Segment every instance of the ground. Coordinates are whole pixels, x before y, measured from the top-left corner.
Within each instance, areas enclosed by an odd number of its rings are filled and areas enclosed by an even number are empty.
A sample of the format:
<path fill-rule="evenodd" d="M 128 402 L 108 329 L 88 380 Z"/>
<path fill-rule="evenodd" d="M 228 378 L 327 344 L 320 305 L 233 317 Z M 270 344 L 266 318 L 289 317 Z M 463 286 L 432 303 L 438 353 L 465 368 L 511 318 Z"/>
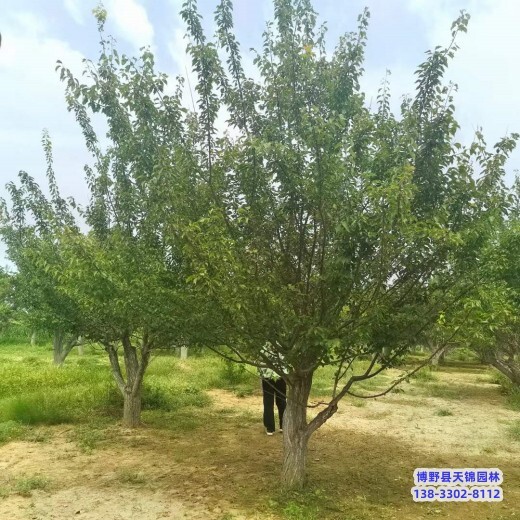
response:
<path fill-rule="evenodd" d="M 247 393 L 220 389 L 208 390 L 212 405 L 158 414 L 151 411 L 143 413 L 143 427 L 135 431 L 122 429 L 115 421 L 34 427 L 23 438 L 0 445 L 0 518 L 8 520 L 64 520 L 74 518 L 88 520 L 231 519 L 425 519 L 436 518 L 501 520 L 520 517 L 520 442 L 510 435 L 511 428 L 520 417 L 520 413 L 507 407 L 498 385 L 492 383 L 489 369 L 475 364 L 453 364 L 402 385 L 402 391 L 374 400 L 346 399 L 332 420 L 314 435 L 309 450 L 309 484 L 306 494 L 280 494 L 278 483 L 282 453 L 282 435 L 266 437 L 261 426 L 261 396 L 258 389 Z M 504 473 L 504 501 L 500 503 L 413 503 L 410 492 L 415 467 L 499 467 Z M 395 376 L 395 372 L 376 384 L 381 385 Z"/>

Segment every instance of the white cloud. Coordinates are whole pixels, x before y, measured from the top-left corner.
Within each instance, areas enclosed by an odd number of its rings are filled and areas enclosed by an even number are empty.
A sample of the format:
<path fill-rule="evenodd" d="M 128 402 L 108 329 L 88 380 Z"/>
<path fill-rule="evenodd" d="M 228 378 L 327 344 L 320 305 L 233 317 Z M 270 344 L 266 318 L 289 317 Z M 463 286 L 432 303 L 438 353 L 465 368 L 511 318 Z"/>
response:
<path fill-rule="evenodd" d="M 64 6 L 68 13 L 78 25 L 83 25 L 85 20 L 81 8 L 81 4 L 80 0 L 64 0 Z"/>
<path fill-rule="evenodd" d="M 133 45 L 136 50 L 147 45 L 153 46 L 154 34 L 154 29 L 149 19 L 145 8 L 135 0 L 111 0 L 107 5 L 108 17 L 115 22 L 116 29 L 120 35 Z"/>
<path fill-rule="evenodd" d="M 0 127 L 0 197 L 4 192 L 4 184 L 15 179 L 19 169 L 25 170 L 40 183 L 45 185 L 45 164 L 41 141 L 42 129 L 49 128 L 55 151 L 55 165 L 58 180 L 65 196 L 74 195 L 81 199 L 85 192 L 84 185 L 83 164 L 89 160 L 79 128 L 72 115 L 67 112 L 64 94 L 64 87 L 55 71 L 56 60 L 60 59 L 76 74 L 82 70 L 82 54 L 75 50 L 66 42 L 45 36 L 43 26 L 24 14 L 16 17 L 3 33 L 2 47 L 0 51 L 0 112 L 4 123 Z"/>

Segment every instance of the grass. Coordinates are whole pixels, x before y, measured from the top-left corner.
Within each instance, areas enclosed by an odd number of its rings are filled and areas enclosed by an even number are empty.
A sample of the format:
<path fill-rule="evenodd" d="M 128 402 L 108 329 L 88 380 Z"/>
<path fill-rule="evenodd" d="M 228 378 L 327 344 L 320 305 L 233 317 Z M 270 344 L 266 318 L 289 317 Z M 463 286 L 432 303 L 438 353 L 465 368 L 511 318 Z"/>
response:
<path fill-rule="evenodd" d="M 456 389 L 444 384 L 430 383 L 423 386 L 423 393 L 430 397 L 436 397 L 446 399 L 458 399 L 460 396 Z"/>
<path fill-rule="evenodd" d="M 0 423 L 0 444 L 2 444 L 18 439 L 24 435 L 25 431 L 24 427 L 19 423 L 15 421 L 10 420 L 10 421 Z"/>
<path fill-rule="evenodd" d="M 107 439 L 106 431 L 101 427 L 97 427 L 95 425 L 78 425 L 69 435 L 69 439 L 74 442 L 83 453 L 90 453 L 99 446 L 99 444 Z"/>
<path fill-rule="evenodd" d="M 136 485 L 141 485 L 146 484 L 147 480 L 148 480 L 146 476 L 142 472 L 131 469 L 126 468 L 122 468 L 117 471 L 117 480 L 123 484 Z"/>
<path fill-rule="evenodd" d="M 511 380 L 502 374 L 496 371 L 494 371 L 492 378 L 492 382 L 501 386 L 501 391 L 504 396 L 505 394 L 507 406 L 514 410 L 520 411 L 520 388 L 512 383 Z"/>
<path fill-rule="evenodd" d="M 520 420 L 515 420 L 509 427 L 509 436 L 513 441 L 520 442 Z"/>
<path fill-rule="evenodd" d="M 449 409 L 445 408 L 440 408 L 442 409 L 438 409 L 435 413 L 436 416 L 444 417 L 447 416 L 453 416 L 453 412 Z"/>
<path fill-rule="evenodd" d="M 437 375 L 433 372 L 432 367 L 425 367 L 410 375 L 408 379 L 417 381 L 417 383 L 438 381 L 439 379 Z"/>
<path fill-rule="evenodd" d="M 22 496 L 26 497 L 30 497 L 33 490 L 41 490 L 45 491 L 49 489 L 50 481 L 46 477 L 39 475 L 33 475 L 35 476 L 22 477 L 17 479 L 12 487 L 12 491 Z"/>
<path fill-rule="evenodd" d="M 302 492 L 280 492 L 275 499 L 269 501 L 271 509 L 281 514 L 284 519 L 289 520 L 317 520 L 321 518 L 323 509 L 330 503 L 330 499 L 322 489 L 310 489 L 304 493 Z"/>

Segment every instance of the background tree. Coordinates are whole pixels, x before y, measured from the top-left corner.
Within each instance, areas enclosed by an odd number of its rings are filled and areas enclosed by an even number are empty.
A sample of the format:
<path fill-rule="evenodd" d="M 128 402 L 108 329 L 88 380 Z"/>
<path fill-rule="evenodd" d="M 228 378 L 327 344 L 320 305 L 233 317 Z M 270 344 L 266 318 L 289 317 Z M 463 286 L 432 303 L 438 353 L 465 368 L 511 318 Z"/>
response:
<path fill-rule="evenodd" d="M 478 283 L 474 259 L 482 244 L 481 233 L 501 207 L 493 205 L 502 188 L 503 164 L 514 145 L 514 139 L 504 139 L 489 153 L 479 135 L 468 149 L 453 141 L 457 127 L 452 100 L 452 88 L 441 83 L 448 61 L 456 51 L 456 33 L 466 30 L 468 17 L 464 12 L 452 27 L 452 43 L 446 48 L 437 47 L 418 68 L 416 96 L 403 102 L 399 118 L 390 111 L 388 83 L 382 84 L 375 113 L 366 107 L 359 86 L 369 13 L 365 11 L 358 19 L 358 31 L 341 37 L 332 55 L 326 54 L 325 29 L 316 27 L 316 14 L 308 0 L 274 0 L 274 19 L 263 34 L 263 47 L 254 60 L 258 79 L 246 78 L 233 29 L 231 0 L 221 0 L 216 11 L 217 34 L 213 42 L 205 37 L 194 0 L 185 1 L 182 15 L 187 24 L 194 72 L 198 75 L 196 125 L 198 143 L 197 166 L 191 170 L 192 184 L 207 203 L 207 214 L 195 222 L 185 221 L 185 252 L 193 271 L 189 280 L 207 299 L 206 320 L 193 326 L 210 346 L 225 356 L 219 345 L 225 344 L 231 347 L 235 361 L 252 365 L 265 364 L 277 371 L 288 382 L 288 402 L 284 423 L 284 455 L 282 481 L 286 487 L 300 487 L 304 481 L 307 445 L 311 435 L 335 413 L 341 398 L 352 392 L 356 382 L 373 377 L 395 364 L 444 313 Z M 307 410 L 314 371 L 325 364 L 336 367 L 332 397 L 309 421 Z M 218 132 L 217 114 L 227 114 L 230 132 Z M 266 359 L 260 351 L 267 341 L 275 351 L 274 359 Z M 371 359 L 360 373 L 351 371 L 359 357 Z M 227 53 L 227 68 L 219 60 L 220 49 Z"/>
<path fill-rule="evenodd" d="M 12 275 L 6 270 L 0 267 L 0 334 L 3 334 L 12 324 L 14 316 L 14 310 L 12 302 Z"/>
<path fill-rule="evenodd" d="M 57 266 L 59 257 L 57 240 L 63 229 L 77 229 L 73 214 L 73 201 L 67 202 L 60 195 L 52 165 L 52 149 L 48 133 L 44 132 L 42 141 L 47 161 L 47 175 L 50 197 L 46 198 L 40 188 L 26 172 L 19 172 L 19 187 L 11 182 L 7 187 L 11 200 L 11 206 L 2 200 L 0 227 L 0 233 L 7 246 L 7 256 L 16 267 L 16 273 L 12 279 L 12 303 L 28 330 L 36 330 L 50 333 L 53 338 L 53 360 L 56 365 L 61 365 L 74 346 L 78 345 L 83 322 L 81 314 L 76 303 L 69 297 L 58 290 L 54 279 L 47 266 L 50 262 Z"/>

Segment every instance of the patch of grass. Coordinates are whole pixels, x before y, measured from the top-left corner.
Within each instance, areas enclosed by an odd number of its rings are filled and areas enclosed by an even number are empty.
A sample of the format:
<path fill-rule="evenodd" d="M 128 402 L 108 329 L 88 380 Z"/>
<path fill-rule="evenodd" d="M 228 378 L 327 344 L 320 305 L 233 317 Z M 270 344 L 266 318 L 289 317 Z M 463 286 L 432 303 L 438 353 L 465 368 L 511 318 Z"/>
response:
<path fill-rule="evenodd" d="M 146 484 L 147 478 L 145 474 L 139 471 L 131 469 L 126 468 L 122 468 L 117 471 L 117 480 L 124 484 L 137 485 L 141 485 Z"/>
<path fill-rule="evenodd" d="M 49 486 L 50 482 L 46 477 L 39 475 L 33 475 L 35 476 L 22 477 L 16 480 L 13 487 L 13 491 L 18 494 L 22 496 L 27 497 L 31 496 L 33 490 L 47 490 Z"/>
<path fill-rule="evenodd" d="M 98 428 L 94 428 L 89 425 L 81 425 L 73 430 L 70 436 L 71 440 L 76 443 L 80 450 L 85 453 L 90 453 L 97 448 L 100 442 L 106 440 L 106 436 L 104 431 Z"/>
<path fill-rule="evenodd" d="M 425 394 L 431 397 L 436 397 L 448 399 L 457 399 L 459 396 L 457 390 L 446 385 L 440 384 L 431 383 L 431 384 L 424 385 L 423 390 Z"/>
<path fill-rule="evenodd" d="M 330 501 L 323 491 L 319 489 L 315 489 L 304 492 L 291 492 L 281 493 L 274 499 L 269 502 L 270 507 L 280 513 L 285 520 L 317 520 L 323 517 L 322 513 Z"/>
<path fill-rule="evenodd" d="M 48 394 L 43 391 L 17 397 L 4 401 L 0 409 L 0 415 L 4 420 L 17 422 L 28 425 L 41 424 L 53 425 L 57 424 L 74 422 L 74 414 L 67 400 L 62 398 L 58 395 Z"/>
<path fill-rule="evenodd" d="M 437 381 L 440 379 L 433 372 L 431 367 L 425 367 L 412 374 L 409 377 L 409 379 L 414 380 L 418 382 L 428 382 Z"/>
<path fill-rule="evenodd" d="M 461 348 L 456 348 L 449 352 L 449 359 L 453 360 L 465 362 L 469 362 L 480 361 L 478 356 L 473 350 L 463 347 L 459 347 Z"/>
<path fill-rule="evenodd" d="M 387 410 L 383 410 L 385 411 L 378 411 L 369 413 L 365 416 L 369 419 L 375 420 L 379 420 L 389 416 L 390 414 L 391 416 L 391 411 Z"/>
<path fill-rule="evenodd" d="M 211 404 L 211 399 L 207 393 L 197 386 L 190 384 L 180 386 L 176 380 L 166 382 L 156 377 L 152 376 L 143 383 L 142 394 L 142 410 L 161 410 L 167 412 L 176 411 L 186 407 L 205 408 Z M 113 385 L 108 392 L 106 402 L 99 404 L 108 412 L 116 417 L 121 416 L 123 405 L 123 398 L 119 390 Z"/>
<path fill-rule="evenodd" d="M 19 423 L 10 419 L 9 421 L 0 423 L 0 444 L 12 441 L 18 439 L 23 436 L 25 430 L 23 426 Z"/>
<path fill-rule="evenodd" d="M 440 417 L 449 416 L 453 416 L 453 412 L 449 409 L 445 408 L 440 408 L 442 409 L 438 409 L 435 413 L 436 416 L 442 416 Z"/>
<path fill-rule="evenodd" d="M 509 436 L 513 441 L 520 442 L 520 420 L 515 420 L 509 427 Z"/>
<path fill-rule="evenodd" d="M 366 407 L 367 403 L 367 400 L 358 398 L 352 398 L 350 402 L 351 405 L 352 403 L 352 406 L 359 407 Z"/>

